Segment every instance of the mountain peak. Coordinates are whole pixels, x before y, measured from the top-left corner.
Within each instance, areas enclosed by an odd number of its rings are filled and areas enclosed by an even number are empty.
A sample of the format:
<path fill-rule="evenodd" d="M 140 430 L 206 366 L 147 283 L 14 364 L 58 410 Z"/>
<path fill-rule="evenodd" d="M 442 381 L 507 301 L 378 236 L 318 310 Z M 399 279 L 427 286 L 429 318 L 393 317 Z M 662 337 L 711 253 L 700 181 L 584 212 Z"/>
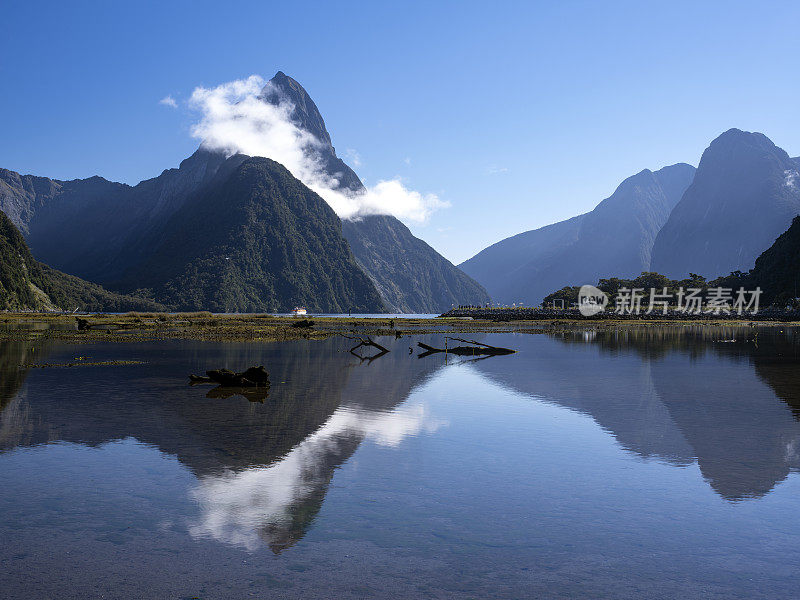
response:
<path fill-rule="evenodd" d="M 746 131 L 735 128 L 731 128 L 723 133 L 713 140 L 709 146 L 708 150 L 725 148 L 740 147 L 747 147 L 772 150 L 778 147 L 763 133 Z"/>
<path fill-rule="evenodd" d="M 322 142 L 332 146 L 331 138 L 328 132 L 323 118 L 315 103 L 301 84 L 281 71 L 278 71 L 263 88 L 261 92 L 261 99 L 275 105 L 287 101 L 293 105 L 292 119 L 297 126 L 311 133 Z"/>
<path fill-rule="evenodd" d="M 321 145 L 314 149 L 324 170 L 339 182 L 339 188 L 359 191 L 363 189 L 363 185 L 354 171 L 337 157 L 329 133 L 326 128 L 325 122 L 318 108 L 301 84 L 281 71 L 278 71 L 275 75 L 263 88 L 260 97 L 262 101 L 275 105 L 286 103 L 292 105 L 291 119 L 298 128 L 310 133 L 320 141 Z"/>
<path fill-rule="evenodd" d="M 791 159 L 785 151 L 777 146 L 763 133 L 745 131 L 735 128 L 731 128 L 714 139 L 702 155 L 699 168 L 703 170 L 712 166 L 719 166 L 723 161 L 736 170 L 744 167 L 744 163 L 755 161 L 763 164 L 768 163 L 781 164 L 790 163 Z"/>

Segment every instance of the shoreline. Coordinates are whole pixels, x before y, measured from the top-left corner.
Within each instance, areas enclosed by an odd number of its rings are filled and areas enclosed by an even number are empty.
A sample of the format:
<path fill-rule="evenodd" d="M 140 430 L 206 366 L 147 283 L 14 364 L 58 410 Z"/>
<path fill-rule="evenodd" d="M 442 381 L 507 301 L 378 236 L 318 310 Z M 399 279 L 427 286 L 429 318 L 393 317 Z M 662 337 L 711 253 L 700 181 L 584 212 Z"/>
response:
<path fill-rule="evenodd" d="M 691 313 L 671 311 L 664 314 L 658 313 L 618 314 L 612 311 L 604 311 L 592 316 L 583 316 L 577 308 L 560 309 L 542 308 L 505 307 L 507 308 L 457 308 L 446 312 L 440 317 L 459 318 L 468 318 L 500 322 L 515 321 L 563 321 L 567 320 L 584 322 L 601 321 L 624 322 L 715 322 L 719 321 L 736 322 L 766 322 L 787 323 L 800 322 L 800 311 L 791 311 L 766 308 L 756 313 L 728 314 L 712 314 L 707 312 Z"/>
<path fill-rule="evenodd" d="M 240 342 L 277 342 L 304 339 L 326 339 L 333 336 L 403 336 L 429 334 L 525 333 L 550 333 L 568 330 L 588 330 L 631 329 L 635 327 L 786 327 L 796 325 L 797 321 L 766 320 L 746 318 L 706 318 L 702 319 L 648 318 L 601 319 L 572 317 L 509 320 L 503 319 L 471 319 L 460 316 L 443 316 L 434 318 L 362 317 L 305 317 L 314 322 L 312 327 L 293 327 L 302 318 L 269 314 L 217 315 L 210 313 L 143 313 L 70 315 L 46 313 L 0 313 L 0 341 L 45 339 L 81 343 L 97 341 L 134 342 L 174 339 Z M 78 330 L 78 319 L 84 321 L 86 329 Z"/>

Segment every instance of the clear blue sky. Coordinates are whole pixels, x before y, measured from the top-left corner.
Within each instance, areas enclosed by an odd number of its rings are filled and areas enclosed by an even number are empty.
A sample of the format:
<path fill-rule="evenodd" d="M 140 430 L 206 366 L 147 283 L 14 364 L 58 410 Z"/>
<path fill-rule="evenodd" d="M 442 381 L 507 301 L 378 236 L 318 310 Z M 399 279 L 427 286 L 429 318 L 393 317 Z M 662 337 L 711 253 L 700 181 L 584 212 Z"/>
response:
<path fill-rule="evenodd" d="M 133 184 L 176 165 L 196 148 L 188 132 L 194 116 L 186 108 L 172 109 L 158 103 L 167 94 L 184 101 L 196 85 L 210 86 L 256 73 L 268 78 L 280 69 L 300 81 L 319 105 L 340 155 L 355 149 L 364 163 L 356 170 L 369 183 L 399 175 L 412 189 L 437 193 L 453 205 L 411 229 L 456 263 L 501 238 L 588 211 L 626 177 L 640 170 L 685 161 L 696 165 L 709 141 L 730 127 L 763 132 L 794 156 L 800 154 L 800 3 L 796 2 L 391 2 L 93 2 L 22 2 L 3 0 L 0 45 L 0 167 L 62 179 L 98 175 Z"/>

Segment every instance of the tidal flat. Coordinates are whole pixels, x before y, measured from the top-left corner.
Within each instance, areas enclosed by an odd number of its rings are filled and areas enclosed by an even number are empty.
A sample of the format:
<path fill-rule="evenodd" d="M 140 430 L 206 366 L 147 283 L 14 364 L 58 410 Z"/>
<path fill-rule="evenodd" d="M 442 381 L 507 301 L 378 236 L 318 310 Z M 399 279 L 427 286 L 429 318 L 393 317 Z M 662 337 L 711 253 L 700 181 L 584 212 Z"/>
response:
<path fill-rule="evenodd" d="M 75 316 L 1 315 L 0 328 L 0 598 L 523 598 L 788 598 L 797 593 L 800 546 L 800 329 L 784 323 L 539 323 L 420 319 L 312 318 L 314 327 L 292 327 L 293 318 L 265 315 L 80 315 L 89 325 L 79 332 Z M 238 371 L 261 364 L 270 374 L 270 388 L 249 395 L 189 384 L 188 375 L 222 367 Z M 417 343 L 442 348 L 448 336 L 517 350 L 506 356 L 425 355 Z M 381 355 L 368 347 L 349 352 L 365 336 L 389 350 Z"/>
<path fill-rule="evenodd" d="M 75 315 L 52 313 L 8 313 L 0 313 L 0 339 L 38 338 L 77 342 L 98 341 L 139 341 L 173 339 L 187 339 L 215 341 L 285 341 L 303 339 L 325 339 L 332 336 L 359 335 L 410 335 L 430 333 L 468 334 L 473 333 L 548 333 L 573 330 L 584 331 L 653 329 L 679 330 L 687 328 L 692 331 L 706 330 L 712 333 L 729 328 L 783 328 L 792 326 L 792 322 L 721 319 L 705 321 L 649 318 L 638 320 L 628 318 L 617 320 L 607 318 L 600 320 L 566 318 L 538 320 L 495 320 L 458 317 L 431 317 L 333 316 L 313 316 L 308 318 L 314 323 L 311 327 L 296 327 L 300 318 L 267 314 L 214 314 L 206 312 L 180 313 L 140 313 Z"/>

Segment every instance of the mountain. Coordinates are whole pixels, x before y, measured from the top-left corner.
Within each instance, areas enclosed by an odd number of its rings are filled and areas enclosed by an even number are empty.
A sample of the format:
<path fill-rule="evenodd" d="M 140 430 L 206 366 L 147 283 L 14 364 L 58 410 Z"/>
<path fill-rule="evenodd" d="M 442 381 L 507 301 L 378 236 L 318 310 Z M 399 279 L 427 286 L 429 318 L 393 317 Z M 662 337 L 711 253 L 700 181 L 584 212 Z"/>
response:
<path fill-rule="evenodd" d="M 611 196 L 600 203 L 591 212 L 535 230 L 522 233 L 494 244 L 460 265 L 463 270 L 485 286 L 494 300 L 503 303 L 521 302 L 529 305 L 538 304 L 545 295 L 564 286 L 596 282 L 599 278 L 611 276 L 634 276 L 649 269 L 653 243 L 660 229 L 692 180 L 695 170 L 691 165 L 680 163 L 653 172 L 647 169 L 623 181 Z"/>
<path fill-rule="evenodd" d="M 277 194 L 275 211 L 251 209 L 257 204 L 235 205 L 240 223 L 276 235 L 325 234 L 324 241 L 334 243 L 329 253 L 318 253 L 320 240 L 309 239 L 298 247 L 296 238 L 287 242 L 285 252 L 302 252 L 287 263 L 267 263 L 249 253 L 256 250 L 270 253 L 278 246 L 235 237 L 223 244 L 227 256 L 238 243 L 244 271 L 231 274 L 237 287 L 226 294 L 212 289 L 221 280 L 202 270 L 219 267 L 207 252 L 223 251 L 215 242 L 210 249 L 199 242 L 182 246 L 181 251 L 192 247 L 198 254 L 192 258 L 183 251 L 170 258 L 159 249 L 177 239 L 189 240 L 193 233 L 184 230 L 197 203 L 210 221 L 234 218 L 223 205 L 216 206 L 217 215 L 210 215 L 209 197 L 227 197 L 224 190 L 209 192 L 210 186 L 219 184 L 218 172 L 234 158 L 202 147 L 176 168 L 133 186 L 112 182 L 99 177 L 61 181 L 0 169 L 0 207 L 21 230 L 38 261 L 117 290 L 131 291 L 146 288 L 165 295 L 162 300 L 186 308 L 213 308 L 196 304 L 202 300 L 239 310 L 266 310 L 272 306 L 288 307 L 289 297 L 320 310 L 390 310 L 404 312 L 439 312 L 455 304 L 476 304 L 488 301 L 486 291 L 392 217 L 368 217 L 356 222 L 345 222 L 335 236 L 328 228 L 331 223 L 316 210 L 325 227 L 300 227 L 297 215 L 290 219 L 283 210 L 288 198 Z M 317 156 L 327 173 L 337 179 L 341 188 L 357 194 L 365 189 L 357 175 L 337 156 L 319 110 L 300 84 L 279 71 L 262 92 L 264 102 L 291 102 L 293 120 L 320 140 Z M 358 265 L 380 291 L 384 301 L 376 301 L 352 270 L 352 256 L 341 248 L 341 234 L 345 235 Z M 277 223 L 254 223 L 241 216 L 246 213 L 255 218 L 281 217 Z M 272 169 L 265 169 L 262 173 L 273 185 Z M 340 285 L 356 285 L 354 289 L 342 289 Z M 291 262 L 297 271 L 286 270 Z M 329 261 L 344 260 L 339 266 Z M 255 194 L 255 181 L 249 190 Z M 291 183 L 292 194 L 299 193 Z M 312 270 L 324 266 L 325 272 Z"/>
<path fill-rule="evenodd" d="M 521 233 L 498 242 L 488 247 L 470 259 L 459 265 L 461 269 L 483 284 L 495 300 L 508 302 L 508 297 L 514 294 L 505 290 L 511 282 L 510 274 L 535 269 L 537 264 L 545 265 L 549 264 L 577 240 L 584 214 L 534 230 Z M 510 302 L 519 302 L 519 298 Z"/>
<path fill-rule="evenodd" d="M 146 288 L 168 305 L 184 310 L 206 309 L 218 312 L 288 312 L 296 305 L 306 305 L 312 312 L 380 312 L 384 308 L 380 297 L 371 281 L 358 267 L 342 234 L 341 221 L 325 201 L 295 178 L 280 164 L 265 158 L 251 158 L 237 155 L 223 163 L 208 186 L 184 203 L 161 228 L 158 241 L 147 259 L 127 273 L 119 285 L 124 289 Z"/>
<path fill-rule="evenodd" d="M 389 309 L 398 312 L 434 313 L 448 310 L 453 305 L 469 304 L 481 305 L 489 301 L 489 296 L 483 287 L 424 242 L 414 236 L 406 226 L 393 216 L 379 215 L 343 221 L 343 234 L 348 241 L 358 263 L 372 279 Z M 327 174 L 337 179 L 340 187 L 359 194 L 366 188 L 353 170 L 337 157 L 324 121 L 316 105 L 302 86 L 292 78 L 279 71 L 264 88 L 260 98 L 275 105 L 287 101 L 293 106 L 292 119 L 296 125 L 313 134 L 321 142 L 318 149 L 319 159 Z"/>
<path fill-rule="evenodd" d="M 163 306 L 146 299 L 112 293 L 99 286 L 60 272 L 34 260 L 22 235 L 7 215 L 0 211 L 0 310 L 36 310 L 79 309 L 97 311 L 162 310 Z"/>
<path fill-rule="evenodd" d="M 325 202 L 275 162 L 238 155 L 230 157 L 201 148 L 179 166 L 132 187 L 95 177 L 83 180 L 59 181 L 0 170 L 0 209 L 17 219 L 38 259 L 127 293 L 145 289 L 173 309 L 235 311 L 286 311 L 301 303 L 316 311 L 327 312 L 385 310 L 374 285 L 356 264 L 341 231 L 341 222 Z"/>
<path fill-rule="evenodd" d="M 731 129 L 714 140 L 703 154 L 694 179 L 658 234 L 653 249 L 651 270 L 676 278 L 684 277 L 690 272 L 713 278 L 737 270 L 746 271 L 752 268 L 757 257 L 773 243 L 778 236 L 788 228 L 794 216 L 800 213 L 800 165 L 761 133 L 754 133 Z"/>

